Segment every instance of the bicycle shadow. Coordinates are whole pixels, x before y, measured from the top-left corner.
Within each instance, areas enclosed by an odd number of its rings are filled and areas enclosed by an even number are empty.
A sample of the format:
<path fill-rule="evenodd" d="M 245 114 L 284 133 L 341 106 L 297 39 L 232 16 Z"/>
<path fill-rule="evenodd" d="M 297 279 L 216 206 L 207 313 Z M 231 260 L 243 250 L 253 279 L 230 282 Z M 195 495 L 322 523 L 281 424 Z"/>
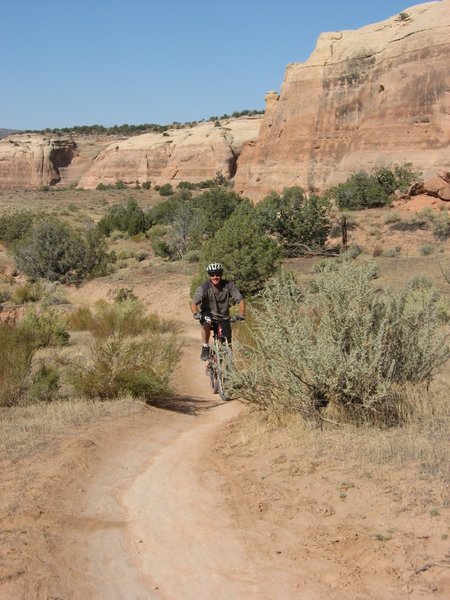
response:
<path fill-rule="evenodd" d="M 210 410 L 215 407 L 223 405 L 222 401 L 184 395 L 178 394 L 180 395 L 172 395 L 169 397 L 156 399 L 147 402 L 147 404 L 160 409 L 188 415 L 197 416 L 202 413 Z"/>

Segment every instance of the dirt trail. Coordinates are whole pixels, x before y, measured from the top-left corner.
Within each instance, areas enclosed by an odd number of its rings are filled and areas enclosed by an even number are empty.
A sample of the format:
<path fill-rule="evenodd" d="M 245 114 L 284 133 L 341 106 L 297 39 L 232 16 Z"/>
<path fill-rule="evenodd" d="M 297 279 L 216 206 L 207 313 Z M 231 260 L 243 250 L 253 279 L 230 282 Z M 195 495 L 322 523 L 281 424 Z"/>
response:
<path fill-rule="evenodd" d="M 379 472 L 363 478 L 325 456 L 307 457 L 275 435 L 261 446 L 239 443 L 242 404 L 235 401 L 224 403 L 211 393 L 201 360 L 198 325 L 186 316 L 185 287 L 174 281 L 174 293 L 164 294 L 163 282 L 145 288 L 146 303 L 154 309 L 161 297 L 168 298 L 163 311 L 186 322 L 184 354 L 175 375 L 176 394 L 165 406 L 144 408 L 137 413 L 85 427 L 59 444 L 53 456 L 27 459 L 9 469 L 6 480 L 19 489 L 20 505 L 9 507 L 7 516 L 0 515 L 0 561 L 0 600 L 283 600 L 301 598 L 307 600 L 388 600 L 450 597 L 449 508 L 444 502 L 433 510 L 414 501 L 415 490 L 431 493 L 430 483 L 408 470 L 386 481 Z"/>
<path fill-rule="evenodd" d="M 65 548 L 60 558 L 60 570 L 66 571 L 64 577 L 58 577 L 58 592 L 62 598 L 147 600 L 166 598 L 181 600 L 208 598 L 220 599 L 239 598 L 279 598 L 264 574 L 259 572 L 239 538 L 238 531 L 221 492 L 223 481 L 208 456 L 216 429 L 239 413 L 241 405 L 235 402 L 224 403 L 211 394 L 203 363 L 199 359 L 199 331 L 195 325 L 190 329 L 183 357 L 175 377 L 178 396 L 165 412 L 163 422 L 154 423 L 144 418 L 139 426 L 114 444 L 114 438 L 103 449 L 101 460 L 82 490 L 80 502 L 69 503 L 65 517 L 67 525 Z"/>

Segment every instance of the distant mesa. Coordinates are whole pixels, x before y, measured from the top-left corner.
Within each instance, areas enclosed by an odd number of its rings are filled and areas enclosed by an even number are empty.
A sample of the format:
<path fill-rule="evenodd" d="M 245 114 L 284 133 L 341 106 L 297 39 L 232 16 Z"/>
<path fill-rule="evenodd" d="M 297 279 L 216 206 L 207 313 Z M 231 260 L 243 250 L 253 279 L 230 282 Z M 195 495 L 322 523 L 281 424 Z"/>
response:
<path fill-rule="evenodd" d="M 257 201 L 273 190 L 280 192 L 284 187 L 297 185 L 307 190 L 322 190 L 346 180 L 353 172 L 408 162 L 423 172 L 426 181 L 439 172 L 450 173 L 450 70 L 444 67 L 450 63 L 450 0 L 416 5 L 382 22 L 356 30 L 321 34 L 314 51 L 306 62 L 288 64 L 280 93 L 272 90 L 265 95 L 265 116 L 248 116 L 203 122 L 191 127 L 169 129 L 161 133 L 152 132 L 132 137 L 81 136 L 50 138 L 45 136 L 28 138 L 22 133 L 0 139 L 0 188 L 74 184 L 86 188 L 123 181 L 130 184 L 147 181 L 156 184 L 199 181 L 212 178 L 218 173 L 233 181 L 236 191 Z"/>

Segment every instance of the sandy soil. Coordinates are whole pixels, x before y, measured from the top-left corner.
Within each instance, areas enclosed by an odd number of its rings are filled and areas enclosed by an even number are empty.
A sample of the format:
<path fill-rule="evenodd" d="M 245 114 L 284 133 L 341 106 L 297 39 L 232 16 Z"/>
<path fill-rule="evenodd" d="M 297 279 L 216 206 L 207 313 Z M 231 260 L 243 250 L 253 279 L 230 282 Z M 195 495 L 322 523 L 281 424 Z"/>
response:
<path fill-rule="evenodd" d="M 262 437 L 260 443 L 250 443 L 243 425 L 244 406 L 236 401 L 224 403 L 210 393 L 200 354 L 198 326 L 184 313 L 185 293 L 162 309 L 185 317 L 185 351 L 175 377 L 177 395 L 163 406 L 140 409 L 136 414 L 80 429 L 78 437 L 60 441 L 51 452 L 3 466 L 5 475 L 0 522 L 0 600 L 103 600 L 301 599 L 350 599 L 449 598 L 450 587 L 449 511 L 444 499 L 436 514 L 430 514 L 430 508 L 414 501 L 414 492 L 426 493 L 429 480 L 417 481 L 417 471 L 392 474 L 391 485 L 376 477 L 358 478 L 346 464 L 337 464 L 326 457 L 315 459 L 299 455 L 298 447 L 286 444 L 282 436 Z M 404 492 L 399 499 L 393 492 L 401 488 Z"/>

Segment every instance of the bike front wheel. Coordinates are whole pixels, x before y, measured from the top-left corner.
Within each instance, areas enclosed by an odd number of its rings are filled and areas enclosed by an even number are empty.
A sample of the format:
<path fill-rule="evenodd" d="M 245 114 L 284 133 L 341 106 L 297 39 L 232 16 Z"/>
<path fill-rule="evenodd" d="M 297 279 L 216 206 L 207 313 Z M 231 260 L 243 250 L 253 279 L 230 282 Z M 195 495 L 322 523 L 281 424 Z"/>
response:
<path fill-rule="evenodd" d="M 218 392 L 220 397 L 223 401 L 227 401 L 231 399 L 231 395 L 229 387 L 229 379 L 231 374 L 232 364 L 232 353 L 230 348 L 226 345 L 221 349 L 218 366 L 218 376 L 217 380 L 218 386 Z"/>

